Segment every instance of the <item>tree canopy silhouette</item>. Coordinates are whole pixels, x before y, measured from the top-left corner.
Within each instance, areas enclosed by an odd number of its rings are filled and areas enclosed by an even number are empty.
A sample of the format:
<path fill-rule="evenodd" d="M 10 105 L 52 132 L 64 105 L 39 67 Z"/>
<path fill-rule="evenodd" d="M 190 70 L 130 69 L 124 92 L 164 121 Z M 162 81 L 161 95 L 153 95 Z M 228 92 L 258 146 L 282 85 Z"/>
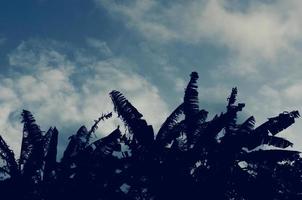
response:
<path fill-rule="evenodd" d="M 110 200 L 121 199 L 130 200 L 134 199 L 141 200 L 191 199 L 248 200 L 268 199 L 283 200 L 302 199 L 302 161 L 298 151 L 288 150 L 294 144 L 287 139 L 277 136 L 278 133 L 292 125 L 299 116 L 299 111 L 282 112 L 278 116 L 272 117 L 259 126 L 255 128 L 255 119 L 252 115 L 242 123 L 237 123 L 237 115 L 246 105 L 242 103 L 237 103 L 237 88 L 233 88 L 230 95 L 227 99 L 226 110 L 212 119 L 207 119 L 208 112 L 200 108 L 198 97 L 198 72 L 192 72 L 189 82 L 185 90 L 183 101 L 166 119 L 156 134 L 151 126 L 143 119 L 143 115 L 133 106 L 121 92 L 114 90 L 109 94 L 113 102 L 114 110 L 123 122 L 126 128 L 123 134 L 118 127 L 108 135 L 91 143 L 91 138 L 102 121 L 112 117 L 112 113 L 104 114 L 96 120 L 89 130 L 83 125 L 74 135 L 69 137 L 69 142 L 60 161 L 56 161 L 59 130 L 52 126 L 45 134 L 38 125 L 30 111 L 23 110 L 22 114 L 23 132 L 20 157 L 18 158 L 0 135 L 0 157 L 3 163 L 0 168 L 0 172 L 5 177 L 0 182 L 0 195 L 6 199 L 43 199 L 47 200 L 62 199 L 73 199 Z"/>

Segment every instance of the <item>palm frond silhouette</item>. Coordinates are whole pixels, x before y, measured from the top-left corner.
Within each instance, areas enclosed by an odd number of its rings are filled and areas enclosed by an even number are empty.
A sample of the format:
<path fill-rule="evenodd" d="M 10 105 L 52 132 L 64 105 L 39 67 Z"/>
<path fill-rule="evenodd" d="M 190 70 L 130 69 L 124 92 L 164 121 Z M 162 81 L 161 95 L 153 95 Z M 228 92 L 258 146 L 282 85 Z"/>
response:
<path fill-rule="evenodd" d="M 298 111 L 282 112 L 278 116 L 272 117 L 256 128 L 253 115 L 240 124 L 237 123 L 237 115 L 246 105 L 242 103 L 237 103 L 237 88 L 233 88 L 230 95 L 227 99 L 226 110 L 208 121 L 208 111 L 199 108 L 198 91 L 198 72 L 192 72 L 189 82 L 185 90 L 183 101 L 166 119 L 156 134 L 140 113 L 121 92 L 114 90 L 109 94 L 112 100 L 115 111 L 126 127 L 126 132 L 122 133 L 118 127 L 105 137 L 91 142 L 91 138 L 102 121 L 112 117 L 112 113 L 104 114 L 96 120 L 89 130 L 83 126 L 70 138 L 61 160 L 57 162 L 58 129 L 52 127 L 45 133 L 41 131 L 32 114 L 26 110 L 22 111 L 23 135 L 19 160 L 0 135 L 0 157 L 3 162 L 0 168 L 0 173 L 6 177 L 0 183 L 0 194 L 11 199 L 43 199 L 47 200 L 58 199 L 102 199 L 106 200 L 121 199 L 130 200 L 135 199 L 139 200 L 194 199 L 242 200 L 273 199 L 279 200 L 302 199 L 302 161 L 298 151 L 286 149 L 293 146 L 292 142 L 284 138 L 277 136 L 281 131 L 291 126 L 300 115 Z"/>

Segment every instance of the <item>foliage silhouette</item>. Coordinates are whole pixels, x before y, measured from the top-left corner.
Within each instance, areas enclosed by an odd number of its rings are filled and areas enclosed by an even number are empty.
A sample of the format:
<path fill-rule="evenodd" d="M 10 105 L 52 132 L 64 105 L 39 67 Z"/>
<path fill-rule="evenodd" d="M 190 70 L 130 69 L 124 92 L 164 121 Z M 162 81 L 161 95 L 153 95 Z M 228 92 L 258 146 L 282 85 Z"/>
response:
<path fill-rule="evenodd" d="M 255 128 L 255 118 L 251 116 L 241 124 L 237 124 L 237 113 L 246 106 L 242 103 L 236 104 L 237 88 L 233 88 L 227 102 L 226 111 L 216 116 L 211 120 L 207 120 L 208 111 L 199 108 L 197 84 L 198 76 L 197 72 L 192 72 L 190 80 L 185 90 L 183 102 L 167 118 L 155 136 L 152 126 L 147 124 L 142 115 L 126 98 L 121 92 L 113 90 L 110 95 L 114 106 L 114 110 L 125 124 L 126 129 L 125 133 L 120 132 L 119 127 L 107 136 L 93 142 L 89 141 L 101 122 L 112 117 L 112 113 L 104 114 L 96 120 L 89 131 L 84 125 L 71 137 L 60 162 L 57 161 L 58 129 L 52 127 L 44 134 L 36 123 L 32 114 L 28 111 L 24 110 L 21 115 L 24 126 L 20 158 L 16 159 L 14 154 L 0 135 L 0 156 L 3 162 L 0 171 L 5 177 L 0 183 L 0 194 L 7 199 L 43 199 L 47 200 L 60 199 L 102 199 L 106 200 L 121 199 L 129 200 L 136 199 L 140 200 L 191 199 L 245 200 L 268 199 L 284 200 L 297 199 L 302 199 L 302 161 L 298 151 L 287 150 L 293 143 L 284 138 L 275 135 L 292 125 L 299 116 L 299 111 L 284 112 L 275 117 L 269 118 L 266 122 Z"/>

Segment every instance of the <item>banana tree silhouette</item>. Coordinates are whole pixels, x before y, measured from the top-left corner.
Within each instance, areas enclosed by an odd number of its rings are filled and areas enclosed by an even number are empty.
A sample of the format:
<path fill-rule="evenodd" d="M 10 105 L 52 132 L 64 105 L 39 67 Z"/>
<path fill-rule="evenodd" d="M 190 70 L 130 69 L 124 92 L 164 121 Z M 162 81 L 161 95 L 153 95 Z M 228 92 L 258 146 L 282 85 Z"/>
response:
<path fill-rule="evenodd" d="M 144 131 L 149 126 L 142 119 L 142 114 L 119 92 L 113 91 L 111 95 L 115 109 L 130 130 L 129 133 L 133 135 L 133 139 L 128 144 L 135 143 L 135 148 L 154 143 L 150 159 L 150 153 L 143 151 L 138 151 L 134 155 L 136 164 L 134 173 L 142 175 L 135 180 L 145 177 L 145 182 L 149 182 L 149 187 L 155 190 L 154 193 L 159 193 L 158 198 L 166 198 L 181 199 L 186 198 L 193 199 L 199 195 L 213 199 L 227 199 L 237 195 L 241 198 L 257 199 L 261 197 L 252 192 L 252 188 L 262 189 L 261 196 L 270 199 L 275 198 L 274 193 L 259 186 L 260 178 L 251 174 L 263 173 L 263 168 L 268 168 L 270 178 L 265 178 L 272 181 L 273 172 L 277 166 L 282 165 L 282 161 L 294 161 L 299 155 L 298 151 L 263 149 L 264 144 L 284 149 L 293 144 L 289 140 L 275 136 L 279 132 L 293 124 L 295 119 L 299 117 L 299 111 L 285 112 L 276 117 L 271 118 L 254 130 L 255 118 L 250 116 L 243 124 L 236 124 L 237 114 L 245 105 L 241 103 L 235 105 L 237 92 L 237 88 L 233 88 L 227 104 L 227 111 L 206 122 L 207 110 L 199 110 L 197 84 L 198 74 L 193 72 L 189 83 L 185 91 L 184 101 L 167 119 L 163 124 L 154 141 L 152 132 Z M 135 198 L 140 198 L 146 185 L 140 182 L 132 186 L 136 192 Z M 259 166 L 253 171 L 249 170 L 250 166 Z M 177 121 L 183 113 L 185 119 Z M 159 185 L 163 188 L 154 189 L 154 185 Z M 222 132 L 223 136 L 217 140 L 218 134 Z M 243 189 L 244 180 L 247 186 Z M 151 172 L 156 170 L 159 175 Z M 201 193 L 198 188 L 204 188 Z M 243 163 L 248 166 L 240 167 Z M 243 188 L 237 191 L 236 187 Z M 141 190 L 136 188 L 141 186 Z"/>
<path fill-rule="evenodd" d="M 95 132 L 98 127 L 98 123 L 103 120 L 110 118 L 113 114 L 111 113 L 104 115 L 97 119 L 89 131 L 83 126 L 79 130 L 75 135 L 71 136 L 70 141 L 66 149 L 61 162 L 57 163 L 56 159 L 57 155 L 58 131 L 55 127 L 50 129 L 44 134 L 40 129 L 31 113 L 24 109 L 22 113 L 22 122 L 24 125 L 20 157 L 17 161 L 13 152 L 0 135 L 0 156 L 4 162 L 4 166 L 0 167 L 0 172 L 8 176 L 12 186 L 18 186 L 19 192 L 15 193 L 11 188 L 3 193 L 11 196 L 12 199 L 39 199 L 46 198 L 45 194 L 52 197 L 58 197 L 50 192 L 54 192 L 55 185 L 60 185 L 57 180 L 64 181 L 70 178 L 69 176 L 72 170 L 70 165 L 75 164 L 79 153 L 88 146 L 91 135 Z"/>
<path fill-rule="evenodd" d="M 25 199 L 27 198 L 31 198 L 33 193 L 36 195 L 35 199 L 39 199 L 40 189 L 40 183 L 44 180 L 50 180 L 52 176 L 53 170 L 56 170 L 56 150 L 57 146 L 58 132 L 56 128 L 50 128 L 48 132 L 44 135 L 37 124 L 32 114 L 28 110 L 23 110 L 22 115 L 22 123 L 24 124 L 23 131 L 23 135 L 20 156 L 19 160 L 16 159 L 12 150 L 8 146 L 4 140 L 0 136 L 0 156 L 5 162 L 4 166 L 0 169 L 8 176 L 9 176 L 12 183 L 20 187 L 20 193 L 15 193 L 11 190 L 5 192 L 13 192 L 9 194 L 13 196 L 16 195 L 23 195 Z"/>
<path fill-rule="evenodd" d="M 78 156 L 89 144 L 90 139 L 92 134 L 94 134 L 94 133 L 98 127 L 99 123 L 104 120 L 112 117 L 112 113 L 107 113 L 109 114 L 102 114 L 102 116 L 97 119 L 89 131 L 87 129 L 85 126 L 81 126 L 77 133 L 69 137 L 70 140 L 65 150 L 62 158 L 60 164 L 60 171 L 63 172 L 58 174 L 63 177 L 61 178 L 65 180 L 74 173 L 75 168 L 76 169 L 75 164 L 76 166 Z"/>
<path fill-rule="evenodd" d="M 198 72 L 192 72 L 189 82 L 185 90 L 183 101 L 164 121 L 157 134 L 154 133 L 152 126 L 147 124 L 142 115 L 126 98 L 121 92 L 114 90 L 109 94 L 114 106 L 114 110 L 124 123 L 126 129 L 125 133 L 120 132 L 119 127 L 107 136 L 92 142 L 90 140 L 101 121 L 112 117 L 112 113 L 106 114 L 97 119 L 89 131 L 84 125 L 71 137 L 60 162 L 56 161 L 58 137 L 58 132 L 56 128 L 51 128 L 44 134 L 36 123 L 30 111 L 23 110 L 22 121 L 24 125 L 20 159 L 16 160 L 14 155 L 0 135 L 0 156 L 5 164 L 0 169 L 0 171 L 10 177 L 4 181 L 0 182 L 0 186 L 6 194 L 12 195 L 11 191 L 16 188 L 22 188 L 20 195 L 11 196 L 20 199 L 117 199 L 153 199 L 157 200 L 168 199 L 246 199 L 250 200 L 263 199 L 301 199 L 302 189 L 302 162 L 298 151 L 285 150 L 294 144 L 276 135 L 292 125 L 299 116 L 298 111 L 284 112 L 275 117 L 269 118 L 266 122 L 255 128 L 255 118 L 251 116 L 241 124 L 237 124 L 237 113 L 243 110 L 246 104 L 236 103 L 237 93 L 237 88 L 233 88 L 227 102 L 226 111 L 209 120 L 207 119 L 208 111 L 199 108 L 198 91 Z"/>

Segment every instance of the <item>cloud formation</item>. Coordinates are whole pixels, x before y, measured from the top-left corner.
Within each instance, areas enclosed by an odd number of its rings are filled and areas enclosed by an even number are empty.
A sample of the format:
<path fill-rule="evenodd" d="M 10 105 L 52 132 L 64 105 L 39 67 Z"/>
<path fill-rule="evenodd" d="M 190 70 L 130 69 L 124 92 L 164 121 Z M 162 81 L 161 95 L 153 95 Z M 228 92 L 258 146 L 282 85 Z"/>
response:
<path fill-rule="evenodd" d="M 183 44 L 195 49 L 207 51 L 208 46 L 223 50 L 224 58 L 213 50 L 212 52 L 218 59 L 222 59 L 221 64 L 209 67 L 205 66 L 197 67 L 196 71 L 203 72 L 209 71 L 209 76 L 204 72 L 201 77 L 206 85 L 200 90 L 201 104 L 205 103 L 212 111 L 221 108 L 227 94 L 232 86 L 239 86 L 239 95 L 243 101 L 247 103 L 246 112 L 255 115 L 258 124 L 265 121 L 268 117 L 277 115 L 281 112 L 287 110 L 301 110 L 301 61 L 302 23 L 301 25 L 302 2 L 298 0 L 291 0 L 287 1 L 279 0 L 266 1 L 262 0 L 251 1 L 227 0 L 158 1 L 154 0 L 134 0 L 125 2 L 121 1 L 95 0 L 96 4 L 109 12 L 113 19 L 123 22 L 129 30 L 137 33 L 150 44 L 157 44 L 158 50 L 169 45 L 176 49 Z M 302 136 L 298 135 L 302 128 L 302 123 L 298 122 L 291 129 L 283 134 L 296 142 L 296 148 L 302 149 Z M 181 55 L 184 61 L 180 68 L 186 68 L 191 59 L 186 55 Z M 181 80 L 178 84 L 182 88 Z M 194 53 L 192 49 L 189 53 Z M 199 61 L 201 65 L 205 63 Z"/>
<path fill-rule="evenodd" d="M 68 45 L 49 40 L 30 40 L 21 43 L 13 52 L 9 54 L 9 63 L 13 73 L 8 77 L 1 77 L 0 86 L 1 84 L 0 106 L 1 112 L 0 121 L 1 133 L 12 147 L 18 152 L 21 138 L 21 134 L 22 128 L 20 122 L 20 114 L 23 108 L 32 111 L 43 130 L 47 130 L 49 126 L 57 126 L 61 134 L 61 144 L 65 145 L 68 136 L 72 134 L 83 124 L 89 127 L 93 124 L 93 120 L 99 117 L 102 112 L 111 112 L 113 109 L 108 93 L 114 89 L 121 91 L 143 114 L 146 120 L 157 130 L 167 113 L 167 107 L 164 101 L 160 98 L 158 89 L 140 75 L 133 71 L 130 65 L 124 60 L 117 57 L 111 57 L 107 59 L 100 59 L 89 55 L 79 49 L 72 49 Z M 98 135 L 105 135 L 112 131 L 120 122 L 115 115 L 114 118 L 103 123 L 98 131 Z M 105 48 L 101 52 L 107 55 L 109 49 L 104 42 L 92 40 L 88 40 L 95 43 L 98 49 Z M 74 54 L 69 56 L 67 52 Z M 161 115 L 157 116 L 160 111 Z"/>
<path fill-rule="evenodd" d="M 18 148 L 21 137 L 21 127 L 19 115 L 23 107 L 32 111 L 44 130 L 53 125 L 57 125 L 62 134 L 62 144 L 66 142 L 68 136 L 76 131 L 79 126 L 83 124 L 90 126 L 100 113 L 113 110 L 107 93 L 113 89 L 120 90 L 144 115 L 148 122 L 158 128 L 170 109 L 165 101 L 173 108 L 181 101 L 190 70 L 199 72 L 200 100 L 201 107 L 210 111 L 210 116 L 224 110 L 227 97 L 232 87 L 238 86 L 239 94 L 238 99 L 246 103 L 245 114 L 254 114 L 258 124 L 285 110 L 301 109 L 301 47 L 302 36 L 301 15 L 302 6 L 300 0 L 262 0 L 249 1 L 231 0 L 190 0 L 186 1 L 174 0 L 135 0 L 125 1 L 93 0 L 100 9 L 91 10 L 89 19 L 94 23 L 77 24 L 77 33 L 65 31 L 61 39 L 69 42 L 64 42 L 52 39 L 46 40 L 44 35 L 38 35 L 38 40 L 29 40 L 24 36 L 23 41 L 8 54 L 9 70 L 1 75 L 0 86 L 0 107 L 1 111 L 0 122 L 1 134 L 5 134 L 11 146 Z M 299 135 L 302 125 L 299 121 L 283 135 L 295 140 L 296 149 L 302 149 L 302 136 Z M 111 120 L 104 123 L 98 134 L 107 134 L 119 120 Z M 4 47 L 10 47 L 10 36 L 5 41 Z M 54 25 L 49 29 L 51 33 L 59 27 Z M 94 26 L 99 23 L 101 28 Z M 49 39 L 56 35 L 50 34 Z M 66 27 L 70 28 L 67 22 Z"/>
<path fill-rule="evenodd" d="M 280 0 L 266 2 L 264 1 L 247 1 L 244 3 L 237 1 L 218 0 L 180 1 L 176 1 L 164 3 L 160 1 L 150 0 L 135 0 L 127 2 L 128 3 L 104 0 L 95 0 L 99 5 L 105 7 L 112 15 L 121 20 L 130 28 L 136 30 L 146 38 L 153 41 L 162 42 L 180 41 L 193 44 L 197 43 L 201 44 L 206 41 L 221 47 L 227 47 L 231 53 L 232 57 L 229 61 L 228 68 L 233 67 L 234 73 L 238 72 L 244 75 L 257 72 L 259 63 L 264 62 L 275 63 L 281 59 L 286 59 L 289 55 L 298 54 L 296 45 L 302 38 L 301 34 L 302 30 L 301 17 L 302 5 L 299 0 L 284 1 Z M 241 6 L 244 8 L 237 8 L 241 4 L 247 4 Z"/>

